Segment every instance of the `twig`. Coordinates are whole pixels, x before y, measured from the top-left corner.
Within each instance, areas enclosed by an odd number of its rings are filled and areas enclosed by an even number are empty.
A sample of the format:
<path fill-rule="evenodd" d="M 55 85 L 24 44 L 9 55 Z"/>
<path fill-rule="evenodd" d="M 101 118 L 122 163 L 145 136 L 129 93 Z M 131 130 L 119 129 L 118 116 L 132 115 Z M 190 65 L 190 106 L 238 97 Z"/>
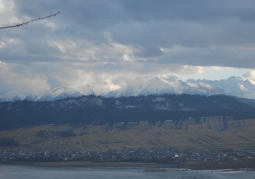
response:
<path fill-rule="evenodd" d="M 52 17 L 53 16 L 55 16 L 61 12 L 57 12 L 57 13 L 49 15 L 50 16 L 40 17 L 36 19 L 33 19 L 29 21 L 14 25 L 10 26 L 0 27 L 0 29 L 14 28 L 17 27 L 23 26 L 28 24 L 29 23 L 40 20 Z"/>

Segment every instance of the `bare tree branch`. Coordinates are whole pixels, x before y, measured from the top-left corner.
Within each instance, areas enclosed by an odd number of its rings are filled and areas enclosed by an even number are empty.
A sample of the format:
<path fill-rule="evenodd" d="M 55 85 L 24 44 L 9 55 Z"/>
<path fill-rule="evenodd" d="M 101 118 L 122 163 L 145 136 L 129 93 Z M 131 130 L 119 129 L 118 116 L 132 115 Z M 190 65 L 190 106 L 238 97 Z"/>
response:
<path fill-rule="evenodd" d="M 0 27 L 0 29 L 2 29 L 13 28 L 27 25 L 29 23 L 40 20 L 52 17 L 53 16 L 55 16 L 61 12 L 57 12 L 57 13 L 49 15 L 50 16 L 40 17 L 36 19 L 33 19 L 29 21 L 14 25 L 10 26 Z"/>

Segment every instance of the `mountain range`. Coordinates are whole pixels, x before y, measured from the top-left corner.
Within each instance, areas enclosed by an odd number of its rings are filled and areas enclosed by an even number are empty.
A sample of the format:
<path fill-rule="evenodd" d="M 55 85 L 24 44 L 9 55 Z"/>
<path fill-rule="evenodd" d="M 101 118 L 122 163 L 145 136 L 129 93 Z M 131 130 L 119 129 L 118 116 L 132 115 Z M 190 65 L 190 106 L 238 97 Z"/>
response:
<path fill-rule="evenodd" d="M 84 95 L 89 95 L 91 94 L 99 96 L 109 97 L 113 97 L 144 96 L 155 94 L 159 95 L 166 94 L 187 94 L 214 95 L 220 94 L 239 97 L 240 98 L 244 98 L 255 99 L 255 80 L 245 80 L 239 77 L 232 76 L 227 79 L 215 80 L 207 80 L 205 79 L 201 80 L 189 79 L 185 81 L 179 79 L 177 76 L 172 75 L 170 76 L 141 76 L 120 85 L 118 89 L 114 90 L 98 90 L 101 89 L 108 89 L 102 85 L 94 83 L 85 85 L 82 89 L 78 89 L 71 87 L 60 87 L 38 93 L 30 92 L 26 91 L 18 92 L 10 90 L 10 91 L 0 94 L 0 102 L 7 101 L 17 101 L 21 100 L 38 101 L 52 101 L 69 97 L 76 97 Z"/>

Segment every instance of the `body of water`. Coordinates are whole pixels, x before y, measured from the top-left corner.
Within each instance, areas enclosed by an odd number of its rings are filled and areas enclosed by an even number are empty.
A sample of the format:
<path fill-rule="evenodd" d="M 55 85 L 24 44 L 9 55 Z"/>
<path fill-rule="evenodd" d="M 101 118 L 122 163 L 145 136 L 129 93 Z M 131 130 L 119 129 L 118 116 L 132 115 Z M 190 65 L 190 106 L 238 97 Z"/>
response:
<path fill-rule="evenodd" d="M 164 172 L 145 172 L 144 173 L 145 169 L 115 168 L 92 168 L 62 167 L 63 168 L 55 167 L 40 167 L 20 166 L 16 166 L 0 165 L 0 179 L 194 179 L 255 179 L 255 171 L 233 170 L 202 170 L 204 171 L 189 170 L 173 169 L 169 168 Z"/>

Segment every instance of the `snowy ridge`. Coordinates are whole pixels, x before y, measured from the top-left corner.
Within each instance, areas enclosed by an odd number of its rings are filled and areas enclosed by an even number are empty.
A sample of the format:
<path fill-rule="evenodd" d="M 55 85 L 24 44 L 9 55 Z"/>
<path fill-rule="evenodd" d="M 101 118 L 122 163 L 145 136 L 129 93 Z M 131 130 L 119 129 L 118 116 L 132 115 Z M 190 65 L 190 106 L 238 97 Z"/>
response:
<path fill-rule="evenodd" d="M 159 95 L 164 94 L 191 94 L 212 95 L 221 94 L 235 96 L 243 98 L 255 99 L 255 80 L 244 80 L 239 77 L 231 77 L 227 79 L 215 80 L 197 80 L 191 79 L 184 81 L 180 80 L 177 76 L 172 75 L 172 76 L 141 76 L 129 81 L 128 83 L 122 84 L 117 84 L 120 88 L 116 90 L 110 90 L 105 86 L 100 84 L 92 83 L 94 84 L 80 86 L 79 88 L 69 87 L 61 87 L 52 89 L 36 94 L 32 92 L 24 91 L 18 93 L 12 90 L 5 93 L 0 94 L 0 101 L 15 101 L 19 100 L 42 101 L 51 101 L 64 98 L 71 97 L 78 97 L 78 96 L 94 94 L 108 97 L 112 97 L 133 96 L 157 94 Z"/>
<path fill-rule="evenodd" d="M 222 90 L 209 84 L 205 84 L 200 82 L 196 83 L 187 83 L 182 81 L 175 76 L 165 78 L 163 77 L 137 77 L 134 81 L 127 85 L 122 87 L 119 89 L 115 91 L 110 92 L 107 96 L 111 97 L 132 96 L 146 95 L 155 94 L 184 94 L 182 93 L 189 94 L 202 94 L 207 95 L 218 94 L 222 94 L 223 92 Z"/>

